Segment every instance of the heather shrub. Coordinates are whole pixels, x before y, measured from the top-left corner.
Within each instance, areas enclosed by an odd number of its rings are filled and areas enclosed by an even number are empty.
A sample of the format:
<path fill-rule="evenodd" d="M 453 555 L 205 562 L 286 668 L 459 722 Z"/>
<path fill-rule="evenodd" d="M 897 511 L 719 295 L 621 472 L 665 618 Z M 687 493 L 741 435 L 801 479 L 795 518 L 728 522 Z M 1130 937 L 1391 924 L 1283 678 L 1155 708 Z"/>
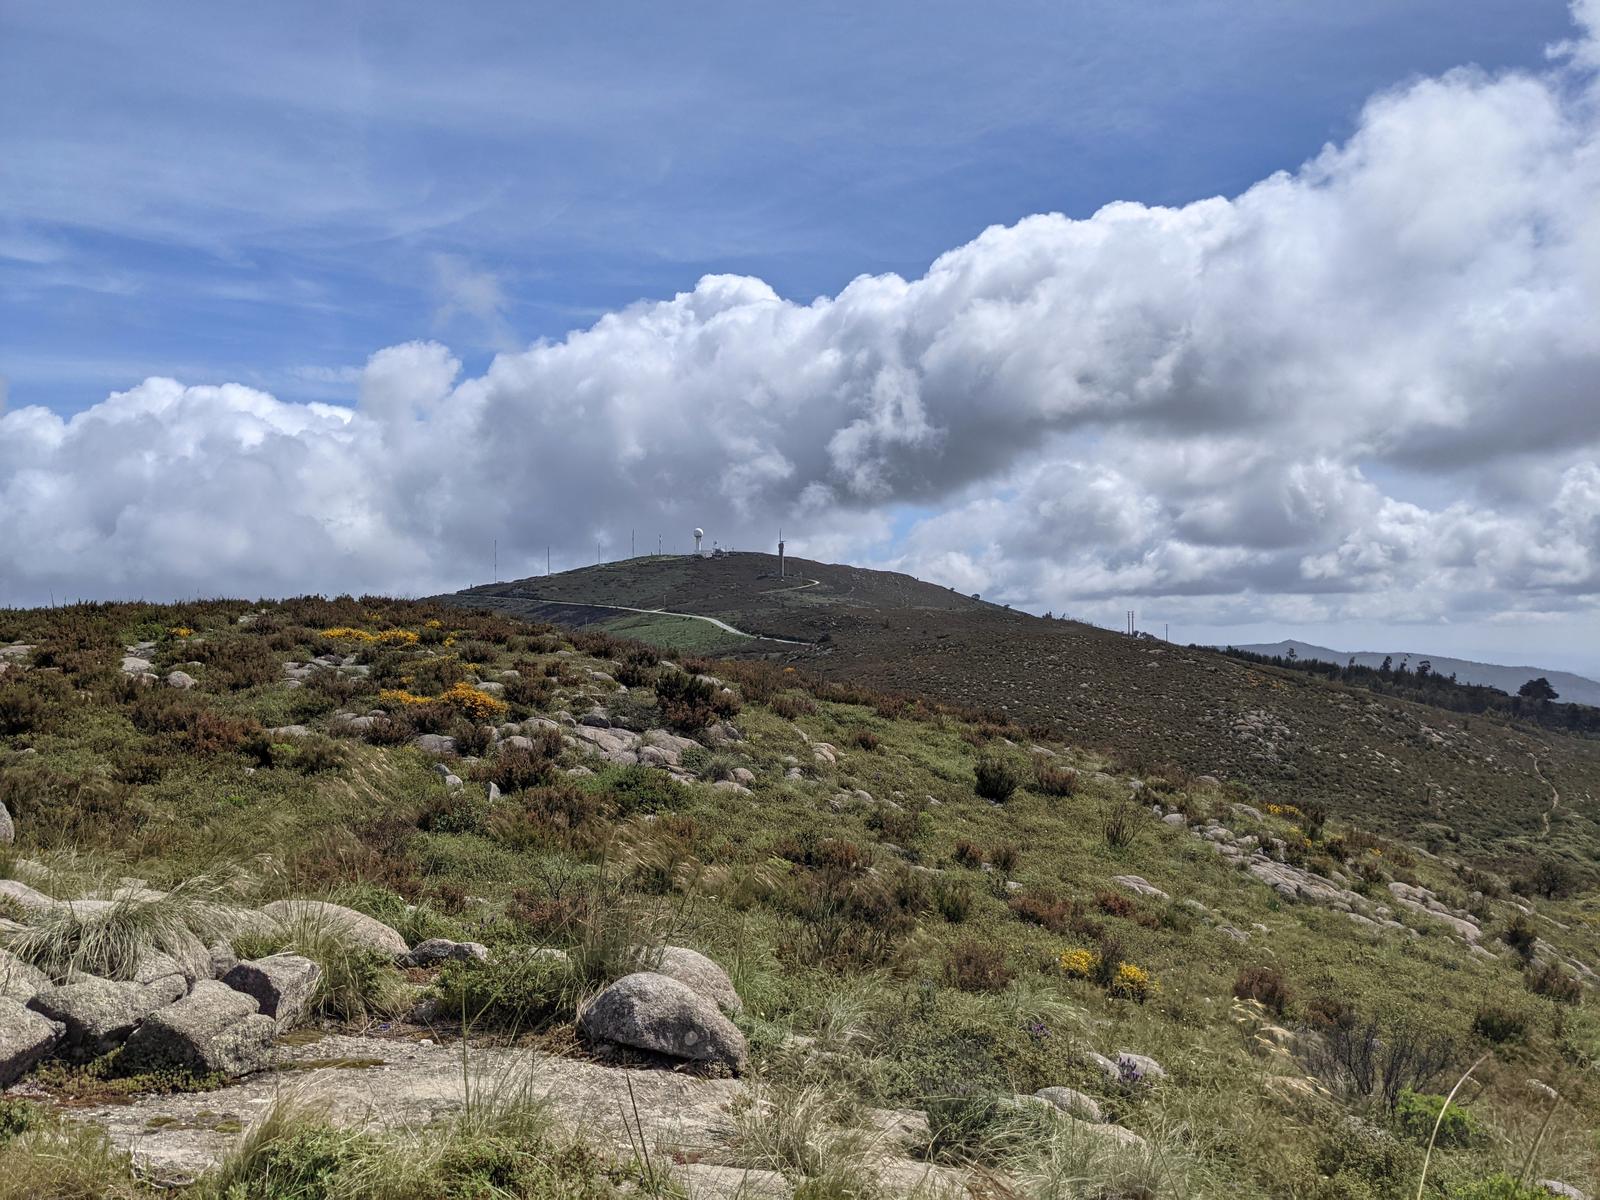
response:
<path fill-rule="evenodd" d="M 991 942 L 969 939 L 955 945 L 946 952 L 943 969 L 946 983 L 962 991 L 973 992 L 1002 992 L 1016 975 L 1007 965 L 1003 950 Z"/>
<path fill-rule="evenodd" d="M 1240 969 L 1233 986 L 1233 995 L 1237 998 L 1256 1001 L 1281 1018 L 1287 1009 L 1290 997 L 1289 988 L 1281 972 L 1271 967 L 1257 966 Z"/>
<path fill-rule="evenodd" d="M 986 752 L 981 754 L 974 768 L 974 789 L 979 797 L 998 803 L 1006 802 L 1022 783 L 1022 774 L 1012 757 L 1000 754 Z"/>
<path fill-rule="evenodd" d="M 1046 795 L 1060 797 L 1071 797 L 1077 792 L 1079 777 L 1077 770 L 1041 755 L 1034 759 L 1034 790 Z"/>

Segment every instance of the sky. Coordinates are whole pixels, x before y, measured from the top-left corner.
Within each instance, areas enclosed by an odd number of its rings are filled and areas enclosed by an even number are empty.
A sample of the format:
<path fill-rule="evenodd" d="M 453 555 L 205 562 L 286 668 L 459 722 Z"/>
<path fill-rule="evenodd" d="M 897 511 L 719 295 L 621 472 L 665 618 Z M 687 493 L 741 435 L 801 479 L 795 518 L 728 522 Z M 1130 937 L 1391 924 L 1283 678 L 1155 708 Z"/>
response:
<path fill-rule="evenodd" d="M 1296 637 L 1341 649 L 1396 648 L 1600 673 L 1600 0 L 1351 0 L 1338 6 L 1209 0 L 792 5 L 50 4 L 0 0 L 0 606 L 80 599 L 446 591 L 505 578 L 653 549 L 686 550 L 694 525 L 726 547 L 770 549 L 781 526 L 794 554 L 906 571 L 1016 606 L 1119 626 L 1130 608 L 1143 628 L 1202 643 Z"/>

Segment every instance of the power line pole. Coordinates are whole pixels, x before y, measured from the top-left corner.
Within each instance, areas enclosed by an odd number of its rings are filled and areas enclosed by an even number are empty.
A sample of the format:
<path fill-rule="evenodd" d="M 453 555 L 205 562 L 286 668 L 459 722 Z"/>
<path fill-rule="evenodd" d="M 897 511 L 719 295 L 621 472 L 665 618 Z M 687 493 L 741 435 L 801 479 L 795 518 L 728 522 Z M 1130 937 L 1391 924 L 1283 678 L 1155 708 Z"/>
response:
<path fill-rule="evenodd" d="M 551 572 L 550 546 L 547 543 L 547 568 L 546 573 L 548 577 Z"/>
<path fill-rule="evenodd" d="M 635 531 L 630 530 L 630 559 L 636 556 L 635 543 Z"/>
<path fill-rule="evenodd" d="M 498 564 L 498 541 L 496 537 L 493 542 L 493 574 L 494 582 L 499 583 Z"/>

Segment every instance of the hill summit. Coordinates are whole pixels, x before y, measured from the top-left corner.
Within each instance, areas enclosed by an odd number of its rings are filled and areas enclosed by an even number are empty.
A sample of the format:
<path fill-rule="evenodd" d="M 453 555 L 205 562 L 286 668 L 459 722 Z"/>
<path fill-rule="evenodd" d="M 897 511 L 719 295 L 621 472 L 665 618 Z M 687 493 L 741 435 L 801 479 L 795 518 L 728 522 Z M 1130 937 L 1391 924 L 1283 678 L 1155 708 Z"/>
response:
<path fill-rule="evenodd" d="M 1235 659 L 1204 647 L 1173 645 L 1144 635 L 1131 637 L 1070 620 L 1032 616 L 897 573 L 791 558 L 780 581 L 776 555 L 735 552 L 713 558 L 651 556 L 468 589 L 444 600 L 533 619 L 639 638 L 670 650 L 744 658 L 767 658 L 833 679 L 954 705 L 1081 744 L 1110 748 L 1131 763 L 1174 763 L 1189 771 L 1239 779 L 1272 795 L 1296 796 L 1383 828 L 1502 863 L 1531 860 L 1554 837 L 1581 858 L 1600 842 L 1600 742 L 1488 716 L 1462 714 Z"/>

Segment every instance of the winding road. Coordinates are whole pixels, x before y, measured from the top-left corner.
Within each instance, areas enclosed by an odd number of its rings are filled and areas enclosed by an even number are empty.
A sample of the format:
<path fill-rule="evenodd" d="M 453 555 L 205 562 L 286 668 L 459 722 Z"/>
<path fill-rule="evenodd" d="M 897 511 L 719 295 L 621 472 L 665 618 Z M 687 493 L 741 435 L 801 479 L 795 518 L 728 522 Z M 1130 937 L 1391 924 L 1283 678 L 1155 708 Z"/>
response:
<path fill-rule="evenodd" d="M 595 608 L 650 615 L 662 615 L 697 620 L 706 622 L 725 632 L 737 636 L 783 644 L 807 646 L 813 644 L 806 641 L 786 639 L 751 633 L 737 628 L 719 619 L 698 614 L 616 605 L 545 598 L 524 594 L 517 598 L 538 603 L 571 607 Z"/>

